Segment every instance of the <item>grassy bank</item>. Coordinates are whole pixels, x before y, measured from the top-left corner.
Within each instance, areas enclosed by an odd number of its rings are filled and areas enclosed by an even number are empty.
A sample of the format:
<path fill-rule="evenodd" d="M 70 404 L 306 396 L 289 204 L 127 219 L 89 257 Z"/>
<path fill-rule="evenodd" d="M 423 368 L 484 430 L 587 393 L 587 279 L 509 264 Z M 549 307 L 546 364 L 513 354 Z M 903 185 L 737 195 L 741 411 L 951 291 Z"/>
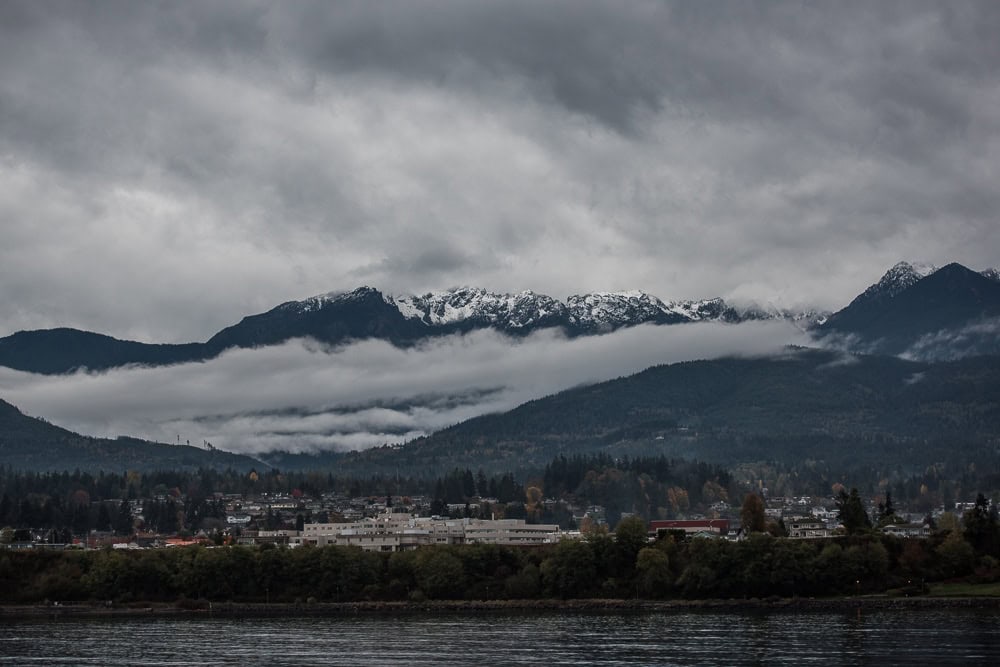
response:
<path fill-rule="evenodd" d="M 175 616 L 250 618 L 256 617 L 341 616 L 363 614 L 492 613 L 514 613 L 551 612 L 574 613 L 606 612 L 675 613 L 698 611 L 754 611 L 798 613 L 865 610 L 909 610 L 951 608 L 981 608 L 1000 609 L 1000 592 L 989 594 L 987 589 L 997 590 L 995 585 L 978 587 L 966 594 L 958 593 L 952 596 L 899 597 L 876 595 L 827 598 L 769 598 L 649 601 L 621 599 L 583 599 L 501 600 L 479 601 L 451 600 L 416 602 L 369 602 L 290 604 L 215 603 L 185 600 L 173 604 L 163 603 L 116 605 L 96 604 L 30 605 L 0 605 L 0 618 L 8 619 L 49 617 L 54 619 L 100 617 Z"/>
<path fill-rule="evenodd" d="M 960 597 L 1000 597 L 1000 582 L 976 584 L 972 583 L 959 582 L 957 583 L 940 583 L 930 585 L 928 595 L 935 597 L 943 597 L 947 598 Z"/>

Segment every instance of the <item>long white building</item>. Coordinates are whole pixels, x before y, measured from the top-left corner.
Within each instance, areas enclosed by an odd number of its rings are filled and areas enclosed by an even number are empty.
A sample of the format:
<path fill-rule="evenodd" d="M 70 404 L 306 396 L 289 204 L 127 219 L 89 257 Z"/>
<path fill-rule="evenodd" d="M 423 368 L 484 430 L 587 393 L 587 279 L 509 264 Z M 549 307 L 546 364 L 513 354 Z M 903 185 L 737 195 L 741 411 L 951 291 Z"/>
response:
<path fill-rule="evenodd" d="M 467 518 L 457 519 L 434 517 L 419 517 L 406 513 L 387 513 L 378 517 L 345 523 L 319 523 L 305 524 L 298 540 L 299 544 L 354 546 L 370 551 L 402 551 L 426 545 L 445 544 L 476 544 L 533 545 L 557 542 L 562 536 L 559 526 L 552 524 L 528 524 L 519 519 L 489 520 Z"/>

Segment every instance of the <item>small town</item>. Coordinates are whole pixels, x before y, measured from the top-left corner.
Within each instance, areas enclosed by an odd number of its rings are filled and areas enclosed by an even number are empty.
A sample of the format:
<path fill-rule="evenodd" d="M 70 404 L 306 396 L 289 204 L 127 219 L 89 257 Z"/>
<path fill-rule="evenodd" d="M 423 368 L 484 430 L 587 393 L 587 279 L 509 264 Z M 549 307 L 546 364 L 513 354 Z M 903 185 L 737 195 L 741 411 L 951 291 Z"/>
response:
<path fill-rule="evenodd" d="M 147 530 L 147 508 L 157 511 L 168 504 L 175 516 L 184 518 L 188 498 L 166 494 L 147 499 L 123 501 L 116 508 L 124 516 L 112 517 L 107 508 L 115 503 L 96 503 L 91 512 L 99 525 L 80 535 L 69 530 L 5 527 L 0 535 L 0 548 L 15 549 L 106 549 L 142 549 L 200 545 L 277 545 L 290 547 L 338 545 L 358 547 L 370 551 L 402 551 L 430 545 L 491 544 L 518 546 L 549 544 L 565 539 L 579 539 L 589 531 L 609 531 L 605 508 L 599 505 L 579 506 L 564 500 L 546 498 L 537 503 L 551 516 L 568 516 L 567 526 L 531 521 L 521 518 L 496 518 L 495 509 L 508 510 L 497 498 L 472 496 L 467 503 L 438 504 L 424 496 L 384 496 L 352 497 L 334 492 L 313 498 L 298 493 L 254 495 L 215 493 L 206 503 L 219 515 L 202 517 L 196 530 L 184 526 L 175 531 Z M 762 498 L 763 517 L 769 533 L 790 539 L 825 538 L 845 533 L 834 498 L 802 497 Z M 672 519 L 653 519 L 647 523 L 650 540 L 662 532 L 688 538 L 743 540 L 750 534 L 741 525 L 741 509 L 717 500 L 704 515 L 695 513 Z M 880 532 L 899 537 L 928 537 L 940 521 L 946 526 L 956 525 L 964 512 L 974 509 L 975 503 L 956 503 L 951 512 L 940 507 L 930 514 L 891 511 L 892 521 L 879 521 L 879 504 L 869 500 L 864 509 Z M 432 510 L 446 510 L 447 514 L 432 514 Z"/>

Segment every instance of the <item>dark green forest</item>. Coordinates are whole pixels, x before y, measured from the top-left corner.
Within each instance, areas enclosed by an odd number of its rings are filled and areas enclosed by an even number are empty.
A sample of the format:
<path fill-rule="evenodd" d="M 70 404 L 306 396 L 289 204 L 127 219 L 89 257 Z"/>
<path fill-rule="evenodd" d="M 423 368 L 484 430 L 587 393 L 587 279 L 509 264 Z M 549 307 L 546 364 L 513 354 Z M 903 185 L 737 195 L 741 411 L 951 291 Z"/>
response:
<path fill-rule="evenodd" d="M 981 357 L 946 363 L 922 363 L 895 358 L 854 355 L 818 350 L 796 349 L 779 358 L 730 358 L 657 366 L 628 377 L 574 389 L 523 404 L 510 412 L 474 418 L 403 446 L 377 448 L 338 456 L 337 468 L 355 473 L 388 472 L 396 468 L 421 471 L 454 465 L 527 475 L 556 457 L 603 452 L 612 456 L 689 458 L 731 467 L 760 460 L 792 465 L 807 459 L 824 463 L 846 476 L 873 466 L 911 476 L 936 463 L 1000 468 L 1000 357 Z"/>
<path fill-rule="evenodd" d="M 489 498 L 496 504 L 480 511 L 540 523 L 557 523 L 568 529 L 572 520 L 565 509 L 538 501 L 543 497 L 579 506 L 601 505 L 612 528 L 622 514 L 634 514 L 645 519 L 673 518 L 720 501 L 737 507 L 746 492 L 764 487 L 774 495 L 832 498 L 837 488 L 856 487 L 867 497 L 883 496 L 889 489 L 901 508 L 925 514 L 941 507 L 951 510 L 955 502 L 971 502 L 979 492 L 994 498 L 1000 490 L 1000 468 L 936 464 L 912 475 L 881 467 L 859 468 L 853 476 L 845 476 L 827 463 L 808 460 L 793 465 L 767 462 L 745 464 L 730 471 L 710 463 L 654 457 L 614 458 L 606 454 L 553 457 L 544 467 L 521 479 L 511 474 L 487 475 L 482 469 L 454 468 L 439 477 L 373 475 L 362 478 L 337 475 L 331 472 L 286 472 L 267 469 L 254 478 L 242 472 L 212 470 L 109 473 L 69 472 L 54 473 L 18 472 L 0 466 L 0 527 L 58 531 L 51 541 L 66 542 L 65 537 L 100 530 L 127 536 L 134 531 L 126 501 L 143 500 L 144 529 L 166 533 L 218 529 L 225 514 L 219 495 L 234 495 L 245 498 L 279 494 L 304 499 L 336 494 L 350 498 L 425 497 L 430 503 L 430 514 L 448 515 L 447 506 Z M 302 510 L 303 521 L 322 521 L 330 517 Z M 266 528 L 282 527 L 271 518 Z"/>
<path fill-rule="evenodd" d="M 647 518 L 665 518 L 703 503 L 741 495 L 730 474 L 715 465 L 662 458 L 613 459 L 605 455 L 554 458 L 542 471 L 522 481 L 508 473 L 488 476 L 483 471 L 455 468 L 437 478 L 374 475 L 366 478 L 339 477 L 331 473 L 266 471 L 254 477 L 233 470 L 167 471 L 148 473 L 22 473 L 0 468 L 0 527 L 54 529 L 60 537 L 97 530 L 126 535 L 132 532 L 127 501 L 142 500 L 147 530 L 170 532 L 216 527 L 225 514 L 219 495 L 236 495 L 246 498 L 280 494 L 302 499 L 337 494 L 350 498 L 427 497 L 431 514 L 448 515 L 448 505 L 463 504 L 489 497 L 494 505 L 476 512 L 570 527 L 572 519 L 564 507 L 556 508 L 539 502 L 544 496 L 586 506 L 605 506 L 608 520 L 614 526 L 623 513 L 634 513 Z M 303 521 L 327 520 L 303 509 Z"/>
<path fill-rule="evenodd" d="M 170 445 L 126 437 L 112 439 L 84 436 L 52 424 L 40 418 L 27 416 L 14 406 L 0 399 L 0 466 L 27 471 L 58 471 L 79 469 L 94 472 L 101 470 L 181 470 L 194 471 L 200 468 L 233 469 L 247 471 L 260 463 L 249 457 L 215 449 L 203 449 L 187 445 Z"/>
<path fill-rule="evenodd" d="M 301 603 L 370 600 L 594 598 L 734 598 L 782 596 L 832 596 L 894 591 L 900 594 L 920 594 L 926 583 L 943 580 L 998 581 L 1000 574 L 996 515 L 988 513 L 967 523 L 965 531 L 942 532 L 929 539 L 898 539 L 870 533 L 820 540 L 786 540 L 759 533 L 739 542 L 710 539 L 677 540 L 669 534 L 649 544 L 644 520 L 634 517 L 622 521 L 613 535 L 595 530 L 580 540 L 566 540 L 554 545 L 533 548 L 486 545 L 431 547 L 396 553 L 367 552 L 349 547 L 191 547 L 130 552 L 109 549 L 93 551 L 0 551 L 0 602 L 8 604 L 109 601 L 113 603 L 164 602 L 198 606 L 214 602 L 270 602 Z"/>

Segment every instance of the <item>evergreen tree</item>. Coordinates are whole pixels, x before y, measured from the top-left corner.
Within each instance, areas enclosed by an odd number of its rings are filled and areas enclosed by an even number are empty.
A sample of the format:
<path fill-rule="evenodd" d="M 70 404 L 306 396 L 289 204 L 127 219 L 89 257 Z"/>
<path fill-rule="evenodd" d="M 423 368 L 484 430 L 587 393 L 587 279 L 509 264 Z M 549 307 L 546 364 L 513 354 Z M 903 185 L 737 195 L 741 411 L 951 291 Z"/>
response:
<path fill-rule="evenodd" d="M 964 537 L 978 552 L 996 557 L 1000 555 L 1000 524 L 998 520 L 996 508 L 992 507 L 989 500 L 980 492 L 976 499 L 974 507 L 963 515 Z"/>
<path fill-rule="evenodd" d="M 100 531 L 110 531 L 112 527 L 111 517 L 106 503 L 100 503 L 96 524 L 96 529 Z"/>
<path fill-rule="evenodd" d="M 884 502 L 880 502 L 878 506 L 878 525 L 883 526 L 888 525 L 897 521 L 898 519 L 895 514 L 895 510 L 892 498 L 891 490 L 887 489 Z"/>
<path fill-rule="evenodd" d="M 120 502 L 113 526 L 114 532 L 119 535 L 131 535 L 133 528 L 133 520 L 129 503 L 125 498 Z"/>
<path fill-rule="evenodd" d="M 871 529 L 871 523 L 860 497 L 857 488 L 852 488 L 849 495 L 842 488 L 835 500 L 838 511 L 838 518 L 848 534 L 857 534 Z"/>

